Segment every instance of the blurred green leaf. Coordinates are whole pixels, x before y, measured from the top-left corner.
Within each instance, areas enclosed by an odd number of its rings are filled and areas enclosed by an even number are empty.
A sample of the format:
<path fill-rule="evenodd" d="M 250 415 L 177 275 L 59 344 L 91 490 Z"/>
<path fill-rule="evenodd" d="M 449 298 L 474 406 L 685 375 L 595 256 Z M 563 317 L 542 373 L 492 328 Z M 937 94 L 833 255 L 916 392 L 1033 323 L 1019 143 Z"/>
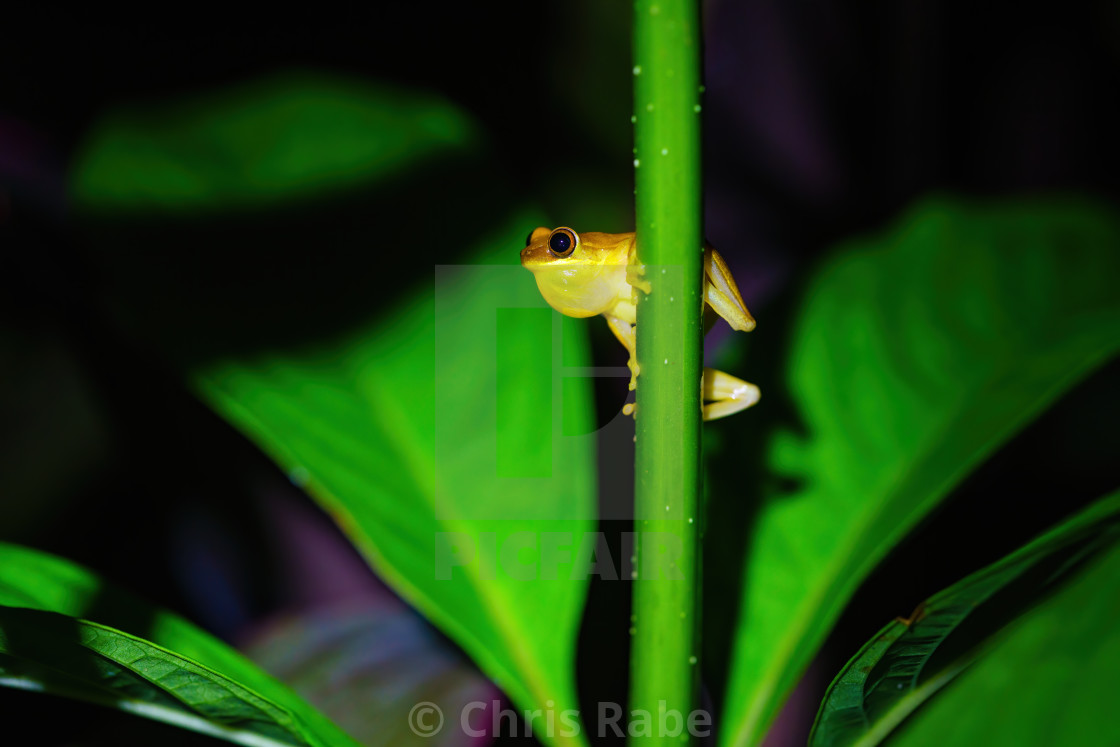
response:
<path fill-rule="evenodd" d="M 307 72 L 293 72 L 247 82 L 226 89 L 162 102 L 148 102 L 113 108 L 96 123 L 79 153 L 71 177 L 72 197 L 77 208 L 98 212 L 219 211 L 261 206 L 283 200 L 380 182 L 424 161 L 470 145 L 474 135 L 471 123 L 458 109 L 438 97 L 354 79 Z"/>
<path fill-rule="evenodd" d="M 1017 551 L 924 601 L 909 621 L 895 620 L 888 624 L 852 658 L 834 680 L 821 705 L 809 743 L 815 747 L 856 744 L 879 745 L 899 723 L 956 676 L 981 653 L 979 645 L 1011 620 L 1015 612 L 1049 591 L 1086 558 L 1120 539 L 1120 491 L 1111 495 Z M 1013 685 L 1010 692 L 994 693 L 988 704 L 1005 703 L 1022 689 Z M 1063 686 L 1035 677 L 1052 694 L 1065 691 Z M 963 744 L 960 739 L 933 740 L 937 744 Z M 1115 624 L 1115 614 L 1105 613 L 1105 618 Z M 1012 592 L 1019 601 L 1017 605 L 1009 604 Z M 945 655 L 947 650 L 957 650 L 958 656 Z M 1113 605 L 1112 612 L 1120 611 L 1120 603 Z"/>
<path fill-rule="evenodd" d="M 357 744 L 304 701 L 232 649 L 173 614 L 160 610 L 102 582 L 88 571 L 65 560 L 14 545 L 0 544 L 0 684 L 52 693 L 96 703 L 243 744 L 346 745 Z M 145 637 L 123 632 L 126 627 Z"/>
<path fill-rule="evenodd" d="M 1049 747 L 1053 745 L 1076 745 L 1080 747 L 1111 747 L 1120 743 L 1120 720 L 1115 709 L 1120 684 L 1120 545 L 1115 545 L 1052 598 L 1017 622 L 1004 638 L 902 726 L 891 745 L 959 745 L 963 747 L 1005 744 L 1021 747 Z"/>
<path fill-rule="evenodd" d="M 983 204 L 940 199 L 922 202 L 883 236 L 851 243 L 826 262 L 805 291 L 805 305 L 793 327 L 787 376 L 800 427 L 779 432 L 771 440 L 768 457 L 772 470 L 798 486 L 791 492 L 771 491 L 759 508 L 747 547 L 722 736 L 724 744 L 756 744 L 855 589 L 882 558 L 974 468 L 1071 387 L 1114 354 L 1120 341 L 1120 296 L 1114 279 L 1120 275 L 1120 225 L 1113 211 L 1088 202 L 1056 199 Z"/>
<path fill-rule="evenodd" d="M 330 513 L 381 576 L 456 642 L 523 708 L 578 709 L 574 683 L 575 642 L 587 584 L 588 558 L 577 549 L 594 540 L 595 486 L 592 404 L 587 380 L 561 367 L 587 365 L 585 328 L 546 309 L 530 274 L 516 263 L 527 227 L 539 225 L 538 216 L 524 213 L 475 243 L 479 264 L 436 268 L 435 287 L 421 290 L 404 306 L 347 334 L 308 345 L 225 360 L 197 372 L 197 387 L 212 406 L 265 450 Z M 580 740 L 558 734 L 555 743 Z"/>

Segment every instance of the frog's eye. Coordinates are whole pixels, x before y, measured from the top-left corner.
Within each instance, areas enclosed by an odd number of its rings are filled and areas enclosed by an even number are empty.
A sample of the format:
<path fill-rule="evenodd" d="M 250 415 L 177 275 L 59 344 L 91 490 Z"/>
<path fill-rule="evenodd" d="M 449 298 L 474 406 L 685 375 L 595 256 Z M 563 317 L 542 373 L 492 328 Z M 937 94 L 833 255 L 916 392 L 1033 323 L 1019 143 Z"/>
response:
<path fill-rule="evenodd" d="M 579 241 L 578 235 L 570 229 L 565 227 L 561 227 L 554 230 L 551 234 L 548 241 L 548 246 L 550 251 L 554 256 L 562 258 L 570 256 L 578 245 Z"/>

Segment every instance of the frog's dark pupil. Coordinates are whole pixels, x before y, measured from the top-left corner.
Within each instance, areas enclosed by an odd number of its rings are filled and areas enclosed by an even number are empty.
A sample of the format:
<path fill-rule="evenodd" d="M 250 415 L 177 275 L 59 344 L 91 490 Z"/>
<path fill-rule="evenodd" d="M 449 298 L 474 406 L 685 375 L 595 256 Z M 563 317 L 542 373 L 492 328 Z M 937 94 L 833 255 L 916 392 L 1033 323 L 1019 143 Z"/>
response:
<path fill-rule="evenodd" d="M 525 243 L 525 246 L 528 247 L 532 241 L 533 231 L 531 231 L 527 236 Z"/>
<path fill-rule="evenodd" d="M 557 232 L 552 235 L 549 240 L 549 247 L 554 254 L 562 255 L 568 253 L 572 246 L 572 237 L 565 232 Z"/>

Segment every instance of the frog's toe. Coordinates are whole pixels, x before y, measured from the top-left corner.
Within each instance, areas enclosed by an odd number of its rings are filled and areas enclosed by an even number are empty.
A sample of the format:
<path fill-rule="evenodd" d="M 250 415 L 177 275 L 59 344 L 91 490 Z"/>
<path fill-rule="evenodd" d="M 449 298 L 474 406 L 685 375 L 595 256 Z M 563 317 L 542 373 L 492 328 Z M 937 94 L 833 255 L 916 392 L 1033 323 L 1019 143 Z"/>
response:
<path fill-rule="evenodd" d="M 640 373 L 640 369 L 639 365 L 635 359 L 631 358 L 628 362 L 628 367 L 631 374 L 629 385 L 629 390 L 632 391 L 636 389 L 636 380 Z"/>
<path fill-rule="evenodd" d="M 734 414 L 757 403 L 760 398 L 760 391 L 757 386 L 715 369 L 704 368 L 702 395 L 704 402 L 703 409 L 703 419 L 712 420 Z"/>
<path fill-rule="evenodd" d="M 653 290 L 650 281 L 644 279 L 645 271 L 645 265 L 640 265 L 632 264 L 627 266 L 626 271 L 626 282 L 633 287 L 641 290 L 647 295 Z"/>

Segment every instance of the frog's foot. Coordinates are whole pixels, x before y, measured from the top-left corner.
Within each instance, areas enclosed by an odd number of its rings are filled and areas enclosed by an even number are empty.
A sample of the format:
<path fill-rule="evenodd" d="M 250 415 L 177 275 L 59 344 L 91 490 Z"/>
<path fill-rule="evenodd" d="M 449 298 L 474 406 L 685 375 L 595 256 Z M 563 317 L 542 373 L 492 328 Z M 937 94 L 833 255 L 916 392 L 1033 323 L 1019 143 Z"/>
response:
<path fill-rule="evenodd" d="M 629 390 L 634 391 L 636 388 L 636 381 L 639 375 L 640 371 L 639 365 L 635 356 L 632 355 L 629 359 L 627 364 L 631 374 L 629 385 Z"/>
<path fill-rule="evenodd" d="M 623 414 L 628 416 L 632 415 L 636 418 L 637 403 L 628 403 L 624 405 L 622 410 Z"/>
<path fill-rule="evenodd" d="M 633 287 L 641 290 L 647 295 L 651 294 L 652 288 L 650 281 L 644 279 L 645 271 L 645 265 L 631 264 L 626 267 L 626 282 Z"/>
<path fill-rule="evenodd" d="M 711 308 L 728 322 L 732 329 L 740 331 L 751 331 L 757 324 L 746 307 L 730 271 L 721 255 L 711 245 L 706 245 L 705 256 L 705 300 Z"/>
<path fill-rule="evenodd" d="M 733 414 L 752 406 L 760 400 L 760 391 L 757 386 L 715 369 L 705 368 L 702 389 L 702 398 L 704 402 L 702 409 L 704 420 L 712 420 Z"/>

